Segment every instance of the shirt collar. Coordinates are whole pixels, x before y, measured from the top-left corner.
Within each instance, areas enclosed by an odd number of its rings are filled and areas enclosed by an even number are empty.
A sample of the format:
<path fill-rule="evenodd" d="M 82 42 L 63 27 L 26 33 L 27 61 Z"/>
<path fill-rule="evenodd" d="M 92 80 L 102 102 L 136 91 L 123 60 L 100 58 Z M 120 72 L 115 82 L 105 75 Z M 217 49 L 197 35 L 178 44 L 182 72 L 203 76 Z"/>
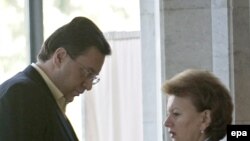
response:
<path fill-rule="evenodd" d="M 33 63 L 30 65 L 33 66 L 39 73 L 42 77 L 52 93 L 54 98 L 55 98 L 55 99 L 61 110 L 65 113 L 66 103 L 66 101 L 63 94 L 56 86 L 47 75 L 37 64 Z"/>

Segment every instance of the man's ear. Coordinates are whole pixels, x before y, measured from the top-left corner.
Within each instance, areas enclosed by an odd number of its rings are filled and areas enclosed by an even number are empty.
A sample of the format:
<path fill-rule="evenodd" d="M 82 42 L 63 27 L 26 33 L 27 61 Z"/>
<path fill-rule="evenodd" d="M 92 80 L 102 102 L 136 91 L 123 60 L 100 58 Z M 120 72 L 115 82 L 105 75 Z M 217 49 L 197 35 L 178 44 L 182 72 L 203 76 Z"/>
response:
<path fill-rule="evenodd" d="M 201 132 L 204 132 L 206 129 L 210 124 L 212 119 L 211 118 L 211 110 L 205 110 L 201 113 L 202 115 L 201 116 L 202 120 L 201 129 L 200 127 Z"/>
<path fill-rule="evenodd" d="M 56 66 L 60 66 L 66 58 L 67 56 L 67 51 L 63 48 L 59 47 L 61 48 L 57 48 L 54 53 L 52 57 L 53 58 L 53 62 Z"/>

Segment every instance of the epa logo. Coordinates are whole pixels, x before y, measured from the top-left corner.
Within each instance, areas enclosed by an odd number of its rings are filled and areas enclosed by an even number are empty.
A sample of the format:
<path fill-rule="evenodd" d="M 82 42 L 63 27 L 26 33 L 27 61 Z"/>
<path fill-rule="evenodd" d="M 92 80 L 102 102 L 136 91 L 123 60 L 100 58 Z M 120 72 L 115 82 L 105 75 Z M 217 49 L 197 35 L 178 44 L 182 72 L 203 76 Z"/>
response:
<path fill-rule="evenodd" d="M 231 136 L 233 136 L 237 138 L 243 136 L 247 137 L 245 136 L 247 136 L 247 131 L 231 131 Z"/>
<path fill-rule="evenodd" d="M 248 137 L 248 132 L 250 132 L 250 125 L 228 125 L 227 128 L 227 140 L 230 141 L 244 141 L 249 140 Z"/>

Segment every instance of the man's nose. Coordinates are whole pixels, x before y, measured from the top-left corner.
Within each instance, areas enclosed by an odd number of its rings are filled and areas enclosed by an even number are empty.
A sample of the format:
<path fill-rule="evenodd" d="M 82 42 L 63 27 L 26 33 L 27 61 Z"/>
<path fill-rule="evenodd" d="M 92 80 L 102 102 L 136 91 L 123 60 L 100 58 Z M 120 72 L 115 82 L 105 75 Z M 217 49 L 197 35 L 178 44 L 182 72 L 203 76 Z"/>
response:
<path fill-rule="evenodd" d="M 87 89 L 85 90 L 89 90 L 88 91 L 92 89 L 92 84 L 93 86 L 92 81 L 93 80 L 87 79 L 83 82 L 83 86 Z"/>

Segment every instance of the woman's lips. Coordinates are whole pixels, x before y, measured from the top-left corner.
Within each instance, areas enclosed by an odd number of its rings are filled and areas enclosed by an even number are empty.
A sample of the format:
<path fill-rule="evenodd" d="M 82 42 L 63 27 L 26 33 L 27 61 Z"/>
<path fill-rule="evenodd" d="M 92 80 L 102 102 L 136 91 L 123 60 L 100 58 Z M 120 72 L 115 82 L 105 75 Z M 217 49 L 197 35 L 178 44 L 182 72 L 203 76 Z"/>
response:
<path fill-rule="evenodd" d="M 170 137 L 173 138 L 176 136 L 176 133 L 172 131 L 169 131 Z"/>

